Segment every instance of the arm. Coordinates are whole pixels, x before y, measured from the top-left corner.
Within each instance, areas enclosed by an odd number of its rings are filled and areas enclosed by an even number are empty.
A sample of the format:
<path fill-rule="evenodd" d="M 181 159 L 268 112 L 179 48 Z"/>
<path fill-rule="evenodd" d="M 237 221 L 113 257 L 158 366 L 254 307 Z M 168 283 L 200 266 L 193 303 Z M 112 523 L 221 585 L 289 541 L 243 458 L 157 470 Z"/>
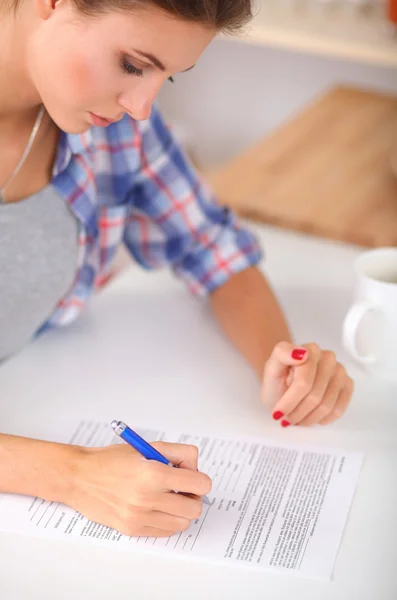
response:
<path fill-rule="evenodd" d="M 351 397 L 352 383 L 345 370 L 337 361 L 334 352 L 323 351 L 314 343 L 295 348 L 281 309 L 266 280 L 255 267 L 261 258 L 261 249 L 254 236 L 243 226 L 232 212 L 218 204 L 215 197 L 190 165 L 177 143 L 165 126 L 158 112 L 154 109 L 150 121 L 142 124 L 139 141 L 141 161 L 139 174 L 135 177 L 135 188 L 131 192 L 130 212 L 124 238 L 125 243 L 136 259 L 147 268 L 154 268 L 168 264 L 187 285 L 192 293 L 198 296 L 209 296 L 212 310 L 228 337 L 247 359 L 262 381 L 262 400 L 272 411 L 275 419 L 283 417 L 282 425 L 299 424 L 329 423 L 343 414 Z"/>
<path fill-rule="evenodd" d="M 324 424 L 331 423 L 345 412 L 353 391 L 353 383 L 343 366 L 337 362 L 334 352 L 321 350 L 316 344 L 305 344 L 300 348 L 295 348 L 291 341 L 291 336 L 281 309 L 264 276 L 255 268 L 249 268 L 242 272 L 234 275 L 223 285 L 215 290 L 210 296 L 210 305 L 216 318 L 230 340 L 251 364 L 262 382 L 261 400 L 272 410 L 274 419 L 282 419 L 281 424 L 284 428 L 292 424 L 312 425 L 317 423 Z"/>
<path fill-rule="evenodd" d="M 136 139 L 135 144 L 140 150 L 139 168 L 134 172 L 133 183 L 128 195 L 128 216 L 123 240 L 134 259 L 147 269 L 153 269 L 169 265 L 195 296 L 204 297 L 228 281 L 231 276 L 257 264 L 262 256 L 262 251 L 254 235 L 242 226 L 234 213 L 218 203 L 212 191 L 195 170 L 165 124 L 158 110 L 154 107 L 149 121 L 134 123 Z"/>
<path fill-rule="evenodd" d="M 168 536 L 188 528 L 190 521 L 198 518 L 201 511 L 201 500 L 197 497 L 207 494 L 211 487 L 210 478 L 197 470 L 198 449 L 184 444 L 156 443 L 158 450 L 181 468 L 175 470 L 154 461 L 145 460 L 126 444 L 97 448 L 86 448 L 0 434 L 0 493 L 12 493 L 33 496 L 70 505 L 88 519 L 116 529 L 130 536 Z M 189 497 L 169 493 L 172 489 L 195 495 Z"/>
<path fill-rule="evenodd" d="M 262 381 L 264 366 L 276 344 L 282 341 L 291 341 L 291 335 L 281 308 L 274 295 L 267 280 L 257 268 L 252 267 L 232 276 L 223 286 L 216 289 L 210 296 L 210 304 L 215 317 L 230 340 L 245 357 L 252 366 L 260 379 Z"/>
<path fill-rule="evenodd" d="M 70 494 L 77 451 L 77 447 L 14 436 L 0 434 L 0 492 L 13 493 L 35 496 L 51 501 L 61 501 L 66 499 Z"/>

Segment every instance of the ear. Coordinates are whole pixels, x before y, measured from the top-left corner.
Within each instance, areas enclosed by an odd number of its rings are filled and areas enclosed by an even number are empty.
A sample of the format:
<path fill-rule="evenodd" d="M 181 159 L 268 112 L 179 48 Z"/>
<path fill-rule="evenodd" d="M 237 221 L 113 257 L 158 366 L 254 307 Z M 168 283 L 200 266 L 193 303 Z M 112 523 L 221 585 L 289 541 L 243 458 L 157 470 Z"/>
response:
<path fill-rule="evenodd" d="M 55 11 L 59 9 L 61 5 L 65 5 L 69 0 L 34 0 L 35 9 L 37 14 L 42 20 L 46 20 L 52 16 Z"/>

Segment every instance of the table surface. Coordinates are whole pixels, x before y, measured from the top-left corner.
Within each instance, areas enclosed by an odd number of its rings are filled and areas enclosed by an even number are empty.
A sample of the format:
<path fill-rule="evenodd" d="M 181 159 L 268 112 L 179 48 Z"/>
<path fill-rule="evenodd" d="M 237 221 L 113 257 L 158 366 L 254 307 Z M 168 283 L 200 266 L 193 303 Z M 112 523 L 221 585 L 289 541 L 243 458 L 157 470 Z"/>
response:
<path fill-rule="evenodd" d="M 87 597 L 108 598 L 117 590 L 131 589 L 131 597 L 148 599 L 166 598 L 200 600 L 206 597 L 240 599 L 242 589 L 248 598 L 290 599 L 293 584 L 293 600 L 391 600 L 397 598 L 396 551 L 397 512 L 394 506 L 397 488 L 397 385 L 370 378 L 348 359 L 341 348 L 341 323 L 353 297 L 353 262 L 360 249 L 271 228 L 254 226 L 268 254 L 261 268 L 267 273 L 287 313 L 297 342 L 315 341 L 336 351 L 356 381 L 356 390 L 350 409 L 342 420 L 329 427 L 281 429 L 259 403 L 259 385 L 250 368 L 225 339 L 210 315 L 207 304 L 191 298 L 180 283 L 166 273 L 148 273 L 131 266 L 92 301 L 90 307 L 72 326 L 46 334 L 0 367 L 0 420 L 2 432 L 47 438 L 53 422 L 65 418 L 124 419 L 131 423 L 235 435 L 262 435 L 284 440 L 363 451 L 365 461 L 336 562 L 333 581 L 328 583 L 236 567 L 203 564 L 171 557 L 139 555 L 107 547 L 92 546 L 0 533 L 0 596 L 6 600 L 51 600 Z"/>

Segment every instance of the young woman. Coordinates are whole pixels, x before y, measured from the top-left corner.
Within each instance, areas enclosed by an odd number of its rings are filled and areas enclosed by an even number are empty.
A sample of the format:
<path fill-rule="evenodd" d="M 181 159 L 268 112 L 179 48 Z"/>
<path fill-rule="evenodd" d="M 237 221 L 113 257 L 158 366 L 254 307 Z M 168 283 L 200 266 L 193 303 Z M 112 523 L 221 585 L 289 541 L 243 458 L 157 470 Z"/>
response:
<path fill-rule="evenodd" d="M 137 262 L 150 269 L 168 264 L 196 295 L 207 296 L 214 314 L 230 339 L 253 366 L 262 382 L 262 399 L 282 426 L 326 424 L 343 415 L 352 393 L 352 382 L 332 352 L 321 350 L 314 342 L 294 347 L 281 310 L 264 276 L 255 268 L 262 254 L 253 236 L 240 225 L 232 213 L 219 205 L 187 161 L 153 104 L 163 83 L 192 68 L 217 32 L 237 29 L 251 17 L 250 0 L 0 0 L 0 361 L 12 355 L 44 328 L 68 324 L 77 316 L 97 285 L 107 276 L 117 247 L 124 242 Z M 67 503 L 91 519 L 132 535 L 166 536 L 186 528 L 201 512 L 201 496 L 210 492 L 210 478 L 197 471 L 197 449 L 181 444 L 158 444 L 160 451 L 183 468 L 173 469 L 143 459 L 126 446 L 91 449 L 0 435 L 0 490 Z M 172 490 L 187 492 L 189 496 L 175 494 Z"/>

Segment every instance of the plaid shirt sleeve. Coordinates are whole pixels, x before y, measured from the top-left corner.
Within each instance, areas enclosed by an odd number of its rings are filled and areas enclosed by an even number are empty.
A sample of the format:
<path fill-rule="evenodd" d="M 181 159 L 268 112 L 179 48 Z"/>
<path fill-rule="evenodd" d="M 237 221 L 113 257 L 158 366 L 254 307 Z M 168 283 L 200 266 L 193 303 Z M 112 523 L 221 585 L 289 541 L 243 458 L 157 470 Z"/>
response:
<path fill-rule="evenodd" d="M 137 124 L 140 161 L 140 167 L 129 197 L 129 210 L 124 237 L 124 242 L 136 260 L 145 268 L 156 268 L 168 264 L 187 285 L 193 294 L 204 296 L 223 284 L 234 274 L 258 263 L 262 254 L 256 238 L 240 224 L 236 216 L 228 209 L 219 205 L 212 192 L 192 167 L 164 122 L 158 110 L 154 108 L 150 120 Z"/>

